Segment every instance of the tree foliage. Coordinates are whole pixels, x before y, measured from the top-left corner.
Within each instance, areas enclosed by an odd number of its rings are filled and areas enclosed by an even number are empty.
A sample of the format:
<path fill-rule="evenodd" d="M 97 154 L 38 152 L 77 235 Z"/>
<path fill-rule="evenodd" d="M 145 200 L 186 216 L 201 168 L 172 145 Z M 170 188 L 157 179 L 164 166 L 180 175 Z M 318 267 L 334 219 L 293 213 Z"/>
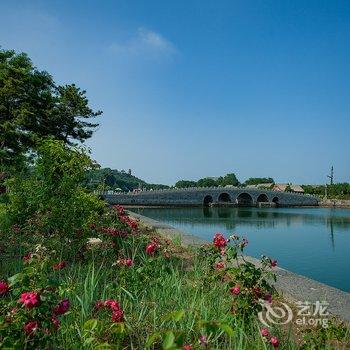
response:
<path fill-rule="evenodd" d="M 52 137 L 71 145 L 76 144 L 77 141 L 82 142 L 91 136 L 98 124 L 89 122 L 90 118 L 96 117 L 102 113 L 101 111 L 94 112 L 89 106 L 85 91 L 72 84 L 60 86 L 55 83 L 51 75 L 47 72 L 38 70 L 27 55 L 23 53 L 17 54 L 11 50 L 0 50 L 0 166 L 12 165 L 21 160 L 29 152 L 36 149 L 41 138 Z"/>
<path fill-rule="evenodd" d="M 175 185 L 175 187 L 179 188 L 200 187 L 208 187 L 229 186 L 238 186 L 239 182 L 235 174 L 233 173 L 229 173 L 222 177 L 223 176 L 221 176 L 217 178 L 208 177 L 202 178 L 197 181 L 183 180 L 178 181 Z"/>
<path fill-rule="evenodd" d="M 274 179 L 270 177 L 264 177 L 262 178 L 250 178 L 246 180 L 244 184 L 247 185 L 251 185 L 266 184 L 270 184 L 275 183 Z"/>

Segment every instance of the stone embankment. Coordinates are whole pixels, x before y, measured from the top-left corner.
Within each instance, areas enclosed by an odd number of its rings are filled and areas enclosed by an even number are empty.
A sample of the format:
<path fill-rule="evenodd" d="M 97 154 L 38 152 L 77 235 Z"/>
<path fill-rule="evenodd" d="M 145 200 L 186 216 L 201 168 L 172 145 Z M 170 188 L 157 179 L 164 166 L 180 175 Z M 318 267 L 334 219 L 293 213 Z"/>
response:
<path fill-rule="evenodd" d="M 345 208 L 350 208 L 350 200 L 331 199 L 324 199 L 319 201 L 319 206 L 324 207 L 328 207 Z"/>

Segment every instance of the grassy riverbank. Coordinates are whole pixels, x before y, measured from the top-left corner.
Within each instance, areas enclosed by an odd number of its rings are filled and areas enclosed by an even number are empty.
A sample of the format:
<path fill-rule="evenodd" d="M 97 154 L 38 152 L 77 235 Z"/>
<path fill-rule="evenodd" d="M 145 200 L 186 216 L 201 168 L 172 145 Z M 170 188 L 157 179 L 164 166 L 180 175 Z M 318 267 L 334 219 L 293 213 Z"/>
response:
<path fill-rule="evenodd" d="M 81 186 L 85 170 L 93 165 L 84 150 L 67 147 L 60 142 L 50 140 L 43 143 L 32 171 L 14 175 L 7 183 L 10 191 L 1 198 L 0 211 L 0 247 L 1 251 L 0 300 L 0 348 L 9 349 L 247 349 L 332 349 L 337 348 L 344 349 L 350 345 L 349 329 L 338 322 L 330 322 L 328 328 L 316 327 L 295 327 L 292 321 L 282 327 L 272 323 L 268 329 L 259 322 L 258 314 L 264 308 L 278 305 L 278 299 L 270 282 L 274 279 L 274 268 L 277 262 L 270 258 L 263 256 L 261 266 L 256 266 L 240 257 L 249 241 L 233 234 L 230 238 L 216 233 L 211 243 L 200 248 L 182 247 L 179 240 L 171 241 L 142 226 L 127 215 L 122 207 L 110 207 Z"/>

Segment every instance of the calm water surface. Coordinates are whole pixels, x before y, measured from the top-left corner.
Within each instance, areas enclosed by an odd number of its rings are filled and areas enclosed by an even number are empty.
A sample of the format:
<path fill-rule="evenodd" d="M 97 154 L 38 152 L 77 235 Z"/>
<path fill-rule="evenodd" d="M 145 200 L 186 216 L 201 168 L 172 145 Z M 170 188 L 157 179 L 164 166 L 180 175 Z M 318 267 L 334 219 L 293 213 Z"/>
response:
<path fill-rule="evenodd" d="M 262 254 L 270 256 L 278 260 L 280 266 L 292 271 L 309 277 L 340 289 L 350 292 L 350 209 L 316 208 L 266 208 L 262 209 L 254 208 L 169 208 L 161 209 L 148 208 L 139 209 L 139 213 L 152 218 L 169 224 L 184 231 L 208 240 L 211 240 L 214 233 L 221 232 L 227 235 L 234 233 L 246 236 L 249 242 L 245 252 L 249 255 L 259 258 Z"/>

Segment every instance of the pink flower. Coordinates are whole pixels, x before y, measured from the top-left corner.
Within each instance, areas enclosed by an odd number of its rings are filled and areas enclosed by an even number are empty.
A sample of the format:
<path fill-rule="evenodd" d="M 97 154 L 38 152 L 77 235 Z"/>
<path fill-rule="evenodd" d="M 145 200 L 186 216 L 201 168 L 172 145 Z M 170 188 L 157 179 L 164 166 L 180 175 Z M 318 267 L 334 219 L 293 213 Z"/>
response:
<path fill-rule="evenodd" d="M 115 322 L 123 322 L 124 320 L 124 313 L 122 309 L 118 308 L 119 309 L 113 310 L 112 317 L 112 321 Z"/>
<path fill-rule="evenodd" d="M 241 289 L 240 285 L 236 285 L 235 287 L 230 288 L 230 290 L 231 294 L 238 295 L 240 294 L 241 290 Z"/>
<path fill-rule="evenodd" d="M 189 344 L 184 344 L 183 346 L 183 350 L 192 350 L 192 346 Z"/>
<path fill-rule="evenodd" d="M 218 270 L 223 269 L 225 268 L 225 264 L 223 262 L 219 262 L 215 264 L 215 268 Z"/>
<path fill-rule="evenodd" d="M 33 321 L 29 321 L 24 324 L 23 329 L 26 334 L 26 335 L 31 336 L 36 332 L 39 327 L 39 325 L 38 321 L 34 320 Z"/>
<path fill-rule="evenodd" d="M 272 267 L 276 267 L 277 265 L 277 260 L 271 260 L 270 266 Z"/>
<path fill-rule="evenodd" d="M 18 301 L 24 304 L 26 308 L 32 308 L 38 305 L 40 300 L 40 298 L 38 294 L 34 292 L 26 292 L 21 294 L 21 299 Z"/>
<path fill-rule="evenodd" d="M 104 302 L 105 306 L 109 307 L 112 311 L 115 311 L 121 309 L 120 306 L 120 304 L 115 300 L 109 299 Z"/>
<path fill-rule="evenodd" d="M 205 335 L 201 335 L 199 338 L 199 341 L 201 345 L 206 346 L 208 345 L 207 339 Z"/>
<path fill-rule="evenodd" d="M 65 299 L 61 301 L 60 301 L 57 306 L 53 309 L 54 314 L 57 315 L 62 315 L 66 313 L 69 309 L 70 307 L 70 303 L 69 299 Z"/>
<path fill-rule="evenodd" d="M 279 346 L 279 341 L 277 337 L 274 336 L 270 338 L 270 342 L 273 347 L 278 348 Z"/>
<path fill-rule="evenodd" d="M 60 321 L 54 314 L 51 318 L 51 321 L 55 329 L 58 330 L 60 326 Z"/>
<path fill-rule="evenodd" d="M 0 296 L 6 294 L 8 292 L 10 288 L 7 282 L 5 281 L 0 281 Z"/>
<path fill-rule="evenodd" d="M 269 337 L 269 332 L 267 328 L 262 328 L 261 331 L 261 335 L 264 337 Z"/>
<path fill-rule="evenodd" d="M 60 270 L 66 267 L 67 266 L 67 262 L 65 261 L 61 261 L 55 264 L 53 264 L 53 269 L 56 270 Z"/>
<path fill-rule="evenodd" d="M 158 244 L 157 243 L 153 241 L 154 242 L 149 243 L 146 248 L 146 253 L 149 255 L 153 255 L 155 251 L 158 247 Z"/>
<path fill-rule="evenodd" d="M 227 245 L 227 241 L 224 236 L 220 233 L 216 233 L 214 237 L 213 242 L 214 246 L 219 248 L 223 248 Z"/>

